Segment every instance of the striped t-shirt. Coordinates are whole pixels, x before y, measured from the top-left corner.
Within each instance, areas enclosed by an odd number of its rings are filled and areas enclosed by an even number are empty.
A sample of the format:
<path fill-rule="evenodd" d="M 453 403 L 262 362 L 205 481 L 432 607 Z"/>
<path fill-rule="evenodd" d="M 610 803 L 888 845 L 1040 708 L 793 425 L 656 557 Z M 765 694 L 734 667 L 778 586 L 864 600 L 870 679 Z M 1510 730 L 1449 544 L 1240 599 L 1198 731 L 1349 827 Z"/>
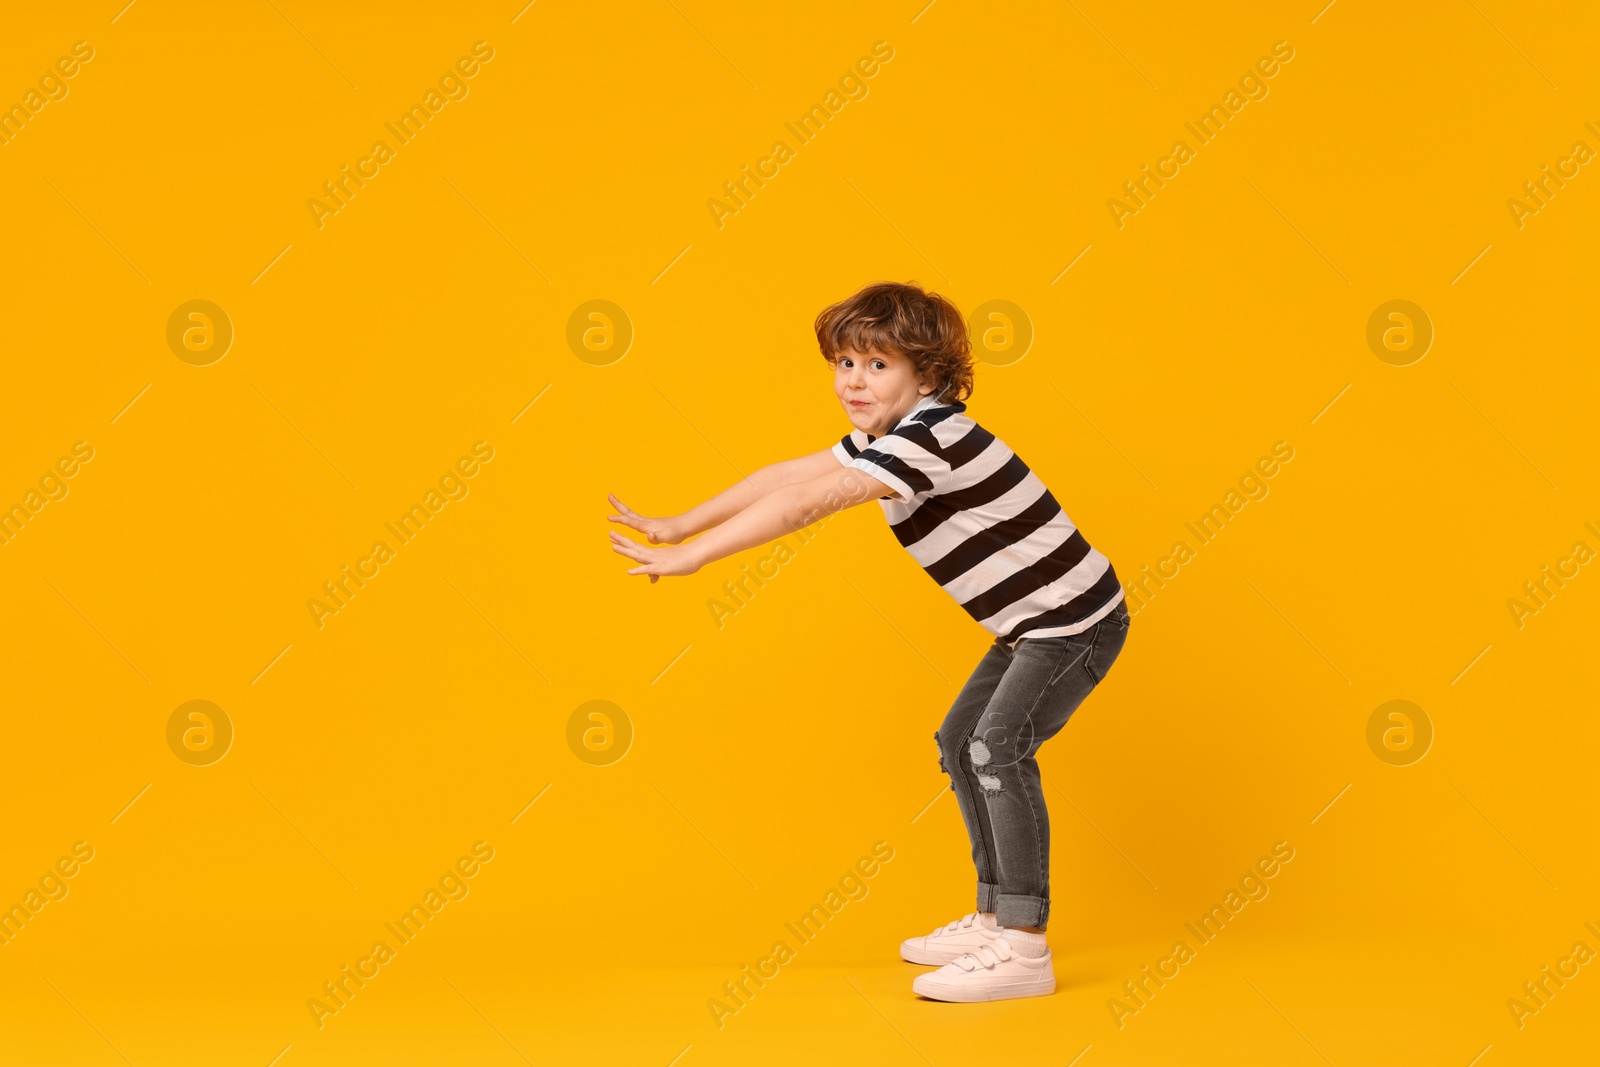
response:
<path fill-rule="evenodd" d="M 900 495 L 879 500 L 894 535 L 920 565 L 986 629 L 1014 647 L 1017 640 L 1076 634 L 1092 626 L 1124 600 L 1123 590 L 1107 558 L 1089 545 L 1039 478 L 1007 445 L 966 416 L 964 402 L 941 404 L 924 395 L 887 435 L 876 437 L 855 429 L 832 448 L 840 462 L 877 478 Z"/>

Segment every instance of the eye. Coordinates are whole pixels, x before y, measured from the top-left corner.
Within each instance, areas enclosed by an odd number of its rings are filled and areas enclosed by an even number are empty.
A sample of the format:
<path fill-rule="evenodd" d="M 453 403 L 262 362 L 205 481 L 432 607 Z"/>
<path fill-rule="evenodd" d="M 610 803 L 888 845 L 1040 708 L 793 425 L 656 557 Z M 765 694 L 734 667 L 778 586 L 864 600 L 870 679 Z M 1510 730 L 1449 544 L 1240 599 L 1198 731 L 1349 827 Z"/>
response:
<path fill-rule="evenodd" d="M 872 362 L 876 365 L 881 369 L 886 369 L 887 364 L 881 360 L 873 360 Z"/>

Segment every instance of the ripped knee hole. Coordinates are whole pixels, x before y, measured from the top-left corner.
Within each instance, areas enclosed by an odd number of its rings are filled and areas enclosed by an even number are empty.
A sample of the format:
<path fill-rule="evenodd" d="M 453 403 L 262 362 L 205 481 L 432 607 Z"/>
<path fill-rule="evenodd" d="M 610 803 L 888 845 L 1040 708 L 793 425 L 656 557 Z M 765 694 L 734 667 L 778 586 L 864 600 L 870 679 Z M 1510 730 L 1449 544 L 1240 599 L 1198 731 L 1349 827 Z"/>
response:
<path fill-rule="evenodd" d="M 992 762 L 992 755 L 987 744 L 979 738 L 972 738 L 969 744 L 969 757 L 973 767 L 977 774 L 979 785 L 986 796 L 998 795 L 1002 790 L 1000 778 L 992 774 L 985 774 L 984 769 Z"/>

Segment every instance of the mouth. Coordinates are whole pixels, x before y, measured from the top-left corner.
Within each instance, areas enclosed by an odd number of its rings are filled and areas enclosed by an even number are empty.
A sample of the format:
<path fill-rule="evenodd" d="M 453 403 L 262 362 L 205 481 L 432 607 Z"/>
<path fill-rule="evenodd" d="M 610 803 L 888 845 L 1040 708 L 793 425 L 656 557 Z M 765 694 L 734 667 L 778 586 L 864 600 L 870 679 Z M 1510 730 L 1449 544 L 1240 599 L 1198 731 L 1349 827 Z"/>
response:
<path fill-rule="evenodd" d="M 869 405 L 869 402 L 852 400 L 847 402 L 852 410 L 859 410 Z"/>

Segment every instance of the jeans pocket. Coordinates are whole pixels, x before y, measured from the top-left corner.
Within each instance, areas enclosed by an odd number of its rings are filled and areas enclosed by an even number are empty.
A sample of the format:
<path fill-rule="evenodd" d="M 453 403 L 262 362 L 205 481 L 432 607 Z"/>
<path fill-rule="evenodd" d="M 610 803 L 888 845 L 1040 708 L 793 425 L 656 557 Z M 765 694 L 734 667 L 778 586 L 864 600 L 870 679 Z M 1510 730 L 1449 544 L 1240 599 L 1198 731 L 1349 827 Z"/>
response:
<path fill-rule="evenodd" d="M 1110 614 L 1093 628 L 1090 647 L 1085 660 L 1085 668 L 1097 684 L 1103 680 L 1124 647 L 1128 628 L 1124 611 L 1123 618 L 1112 620 Z"/>
<path fill-rule="evenodd" d="M 1050 642 L 1059 642 L 1061 646 L 1061 653 L 1045 685 L 1046 689 L 1052 688 L 1073 669 L 1079 666 L 1084 662 L 1087 652 L 1085 641 L 1089 636 L 1086 632 L 1054 638 L 1041 639 Z"/>

